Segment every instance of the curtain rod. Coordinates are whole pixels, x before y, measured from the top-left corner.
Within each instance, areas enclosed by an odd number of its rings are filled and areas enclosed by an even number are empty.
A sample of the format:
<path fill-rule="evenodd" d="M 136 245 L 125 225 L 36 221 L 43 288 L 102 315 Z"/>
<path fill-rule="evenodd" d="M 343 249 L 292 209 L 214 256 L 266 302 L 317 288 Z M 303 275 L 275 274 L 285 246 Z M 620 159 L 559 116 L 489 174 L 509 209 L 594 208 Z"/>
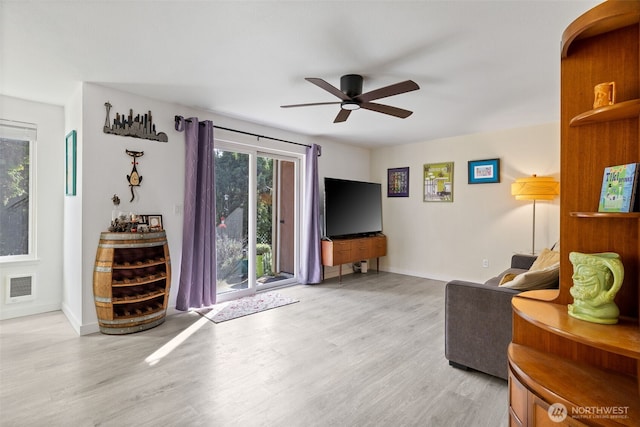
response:
<path fill-rule="evenodd" d="M 213 125 L 213 128 L 217 129 L 224 130 L 256 137 L 261 138 L 282 142 L 311 148 L 311 145 L 290 141 L 257 134 L 239 130 L 224 127 Z M 176 122 L 184 118 L 176 114 L 175 119 Z M 191 122 L 191 119 L 183 119 L 186 121 Z"/>

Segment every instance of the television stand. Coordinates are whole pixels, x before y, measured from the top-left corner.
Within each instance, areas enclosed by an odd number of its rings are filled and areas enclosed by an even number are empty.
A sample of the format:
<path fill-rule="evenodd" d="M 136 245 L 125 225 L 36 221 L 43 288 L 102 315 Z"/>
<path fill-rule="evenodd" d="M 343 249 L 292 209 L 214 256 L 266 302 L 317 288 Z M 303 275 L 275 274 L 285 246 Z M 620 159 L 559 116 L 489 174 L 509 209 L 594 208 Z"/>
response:
<path fill-rule="evenodd" d="M 368 259 L 376 258 L 376 272 L 379 272 L 379 257 L 386 255 L 387 241 L 385 235 L 374 235 L 376 236 L 365 237 L 337 238 L 330 240 L 322 240 L 321 244 L 323 272 L 323 281 L 324 279 L 324 267 L 329 266 L 339 266 L 339 280 L 341 283 L 342 277 L 342 265 Z"/>

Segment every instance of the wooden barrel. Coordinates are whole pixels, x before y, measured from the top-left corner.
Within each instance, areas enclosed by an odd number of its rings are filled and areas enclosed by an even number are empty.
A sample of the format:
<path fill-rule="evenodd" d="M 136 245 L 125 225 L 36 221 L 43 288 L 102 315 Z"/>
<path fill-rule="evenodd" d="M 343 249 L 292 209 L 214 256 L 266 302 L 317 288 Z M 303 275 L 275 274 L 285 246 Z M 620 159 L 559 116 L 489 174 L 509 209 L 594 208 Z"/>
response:
<path fill-rule="evenodd" d="M 152 328 L 164 322 L 169 296 L 171 280 L 171 266 L 168 246 L 165 231 L 145 233 L 118 233 L 102 232 L 97 250 L 93 279 L 94 298 L 100 331 L 106 334 L 127 334 Z"/>

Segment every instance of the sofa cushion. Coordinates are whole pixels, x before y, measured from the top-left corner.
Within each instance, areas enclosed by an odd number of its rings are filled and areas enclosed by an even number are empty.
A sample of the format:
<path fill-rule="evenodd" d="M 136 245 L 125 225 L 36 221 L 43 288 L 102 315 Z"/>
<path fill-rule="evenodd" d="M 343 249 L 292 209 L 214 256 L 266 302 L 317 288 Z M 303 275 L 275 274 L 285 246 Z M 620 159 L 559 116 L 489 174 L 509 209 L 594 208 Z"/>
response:
<path fill-rule="evenodd" d="M 548 267 L 556 264 L 560 262 L 560 254 L 558 251 L 554 251 L 547 248 L 545 248 L 535 260 L 530 268 L 531 271 L 542 270 Z"/>
<path fill-rule="evenodd" d="M 501 273 L 500 275 L 493 277 L 485 282 L 486 285 L 498 286 L 504 278 L 505 276 L 512 275 L 516 275 L 527 272 L 529 270 L 518 268 L 509 268 Z"/>
<path fill-rule="evenodd" d="M 506 283 L 513 280 L 519 273 L 505 273 L 501 279 L 499 283 L 499 286 L 501 286 Z"/>
<path fill-rule="evenodd" d="M 513 279 L 500 284 L 501 287 L 520 290 L 528 290 L 545 289 L 553 287 L 557 282 L 559 278 L 559 262 L 538 270 L 530 270 L 524 273 L 516 275 Z"/>

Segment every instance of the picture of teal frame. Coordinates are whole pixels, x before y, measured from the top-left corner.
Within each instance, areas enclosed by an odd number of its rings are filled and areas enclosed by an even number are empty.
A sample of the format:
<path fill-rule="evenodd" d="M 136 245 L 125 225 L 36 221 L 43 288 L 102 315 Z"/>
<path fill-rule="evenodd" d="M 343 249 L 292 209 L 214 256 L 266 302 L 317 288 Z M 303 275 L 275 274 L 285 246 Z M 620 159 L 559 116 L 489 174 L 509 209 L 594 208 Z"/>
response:
<path fill-rule="evenodd" d="M 500 183 L 500 159 L 487 159 L 485 160 L 474 160 L 468 162 L 468 184 L 494 183 Z"/>
<path fill-rule="evenodd" d="M 66 167 L 65 169 L 66 173 L 65 194 L 71 196 L 76 196 L 76 148 L 77 140 L 76 131 L 72 130 L 66 137 Z"/>

